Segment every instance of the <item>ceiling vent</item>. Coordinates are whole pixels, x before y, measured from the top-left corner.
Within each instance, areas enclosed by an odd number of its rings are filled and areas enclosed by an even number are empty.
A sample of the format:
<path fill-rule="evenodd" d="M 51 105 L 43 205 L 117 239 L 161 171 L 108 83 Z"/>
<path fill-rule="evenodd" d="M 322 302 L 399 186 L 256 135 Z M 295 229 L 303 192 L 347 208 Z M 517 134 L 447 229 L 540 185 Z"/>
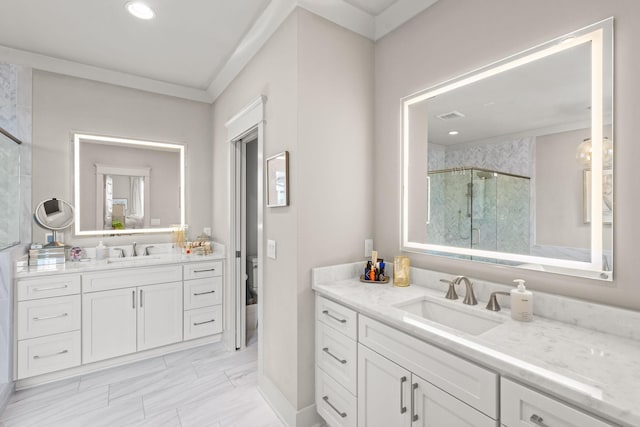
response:
<path fill-rule="evenodd" d="M 443 113 L 436 116 L 438 118 L 442 120 L 449 120 L 454 119 L 463 118 L 466 116 L 465 115 L 456 110 L 444 113 Z"/>

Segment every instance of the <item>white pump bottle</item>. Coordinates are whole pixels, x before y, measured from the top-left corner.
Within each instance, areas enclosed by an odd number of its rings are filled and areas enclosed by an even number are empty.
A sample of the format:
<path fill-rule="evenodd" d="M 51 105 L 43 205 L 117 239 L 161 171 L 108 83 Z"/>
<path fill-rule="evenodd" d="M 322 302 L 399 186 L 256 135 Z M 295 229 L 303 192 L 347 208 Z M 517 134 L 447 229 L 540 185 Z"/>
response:
<path fill-rule="evenodd" d="M 525 280 L 521 279 L 517 279 L 513 281 L 518 284 L 516 289 L 511 290 L 510 294 L 511 302 L 511 316 L 514 320 L 527 322 L 533 320 L 533 296 L 532 292 L 527 290 L 524 284 Z"/>

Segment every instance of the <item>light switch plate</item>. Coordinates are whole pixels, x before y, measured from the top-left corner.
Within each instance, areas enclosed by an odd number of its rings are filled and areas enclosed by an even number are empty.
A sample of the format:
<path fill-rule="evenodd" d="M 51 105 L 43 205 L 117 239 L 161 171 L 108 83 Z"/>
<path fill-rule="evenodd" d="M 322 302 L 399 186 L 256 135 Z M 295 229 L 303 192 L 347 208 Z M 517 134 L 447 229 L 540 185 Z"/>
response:
<path fill-rule="evenodd" d="M 211 236 L 211 227 L 204 227 L 203 232 L 205 235 L 210 236 Z"/>
<path fill-rule="evenodd" d="M 151 218 L 150 223 L 153 226 L 157 226 L 161 225 L 161 220 L 158 218 Z"/>
<path fill-rule="evenodd" d="M 274 240 L 267 240 L 267 256 L 272 259 L 276 259 L 276 241 Z"/>
<path fill-rule="evenodd" d="M 373 248 L 373 239 L 365 239 L 364 244 L 364 257 L 366 258 L 370 258 L 372 254 Z"/>

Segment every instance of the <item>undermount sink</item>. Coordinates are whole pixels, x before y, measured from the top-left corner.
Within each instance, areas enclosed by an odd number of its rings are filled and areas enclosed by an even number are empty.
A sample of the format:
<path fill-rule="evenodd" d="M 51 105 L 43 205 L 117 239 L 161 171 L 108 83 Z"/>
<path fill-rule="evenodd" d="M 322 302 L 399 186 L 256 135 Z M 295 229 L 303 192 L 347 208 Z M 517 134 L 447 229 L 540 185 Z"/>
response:
<path fill-rule="evenodd" d="M 107 259 L 107 263 L 115 263 L 136 262 L 142 262 L 151 260 L 155 260 L 163 258 L 164 257 L 158 256 L 148 255 L 150 256 L 125 257 L 115 257 L 109 258 Z"/>
<path fill-rule="evenodd" d="M 462 301 L 460 307 L 454 307 L 426 297 L 416 301 L 407 302 L 395 305 L 396 308 L 419 317 L 468 334 L 475 335 L 479 335 L 503 323 L 500 319 L 491 318 L 490 313 L 486 317 L 471 311 L 471 307 L 462 305 Z"/>

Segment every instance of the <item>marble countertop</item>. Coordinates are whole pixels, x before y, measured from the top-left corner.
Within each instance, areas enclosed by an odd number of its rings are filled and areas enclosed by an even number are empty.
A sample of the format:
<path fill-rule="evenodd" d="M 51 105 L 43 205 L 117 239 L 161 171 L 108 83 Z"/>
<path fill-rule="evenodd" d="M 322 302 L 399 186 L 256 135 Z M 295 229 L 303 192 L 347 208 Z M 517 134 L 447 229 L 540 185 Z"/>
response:
<path fill-rule="evenodd" d="M 75 262 L 69 261 L 63 264 L 54 264 L 48 265 L 16 267 L 14 274 L 15 279 L 56 274 L 82 273 L 92 271 L 113 270 L 125 268 L 142 267 L 172 264 L 202 262 L 225 259 L 225 254 L 222 252 L 217 253 L 215 252 L 209 255 L 200 255 L 168 254 L 122 258 L 114 262 L 109 262 L 106 260 L 97 260 L 93 259 Z"/>
<path fill-rule="evenodd" d="M 533 322 L 518 322 L 511 319 L 508 309 L 495 313 L 485 309 L 486 299 L 475 306 L 463 306 L 461 298 L 454 301 L 445 299 L 443 291 L 415 285 L 405 288 L 398 288 L 388 284 L 361 283 L 358 279 L 320 280 L 314 277 L 313 289 L 320 294 L 359 312 L 488 368 L 503 376 L 517 380 L 604 418 L 629 427 L 640 426 L 640 341 L 617 336 L 554 320 L 535 316 Z M 393 306 L 426 297 L 442 299 L 442 304 L 449 304 L 476 312 L 479 316 L 490 317 L 502 323 L 479 335 L 470 335 L 408 313 Z"/>

